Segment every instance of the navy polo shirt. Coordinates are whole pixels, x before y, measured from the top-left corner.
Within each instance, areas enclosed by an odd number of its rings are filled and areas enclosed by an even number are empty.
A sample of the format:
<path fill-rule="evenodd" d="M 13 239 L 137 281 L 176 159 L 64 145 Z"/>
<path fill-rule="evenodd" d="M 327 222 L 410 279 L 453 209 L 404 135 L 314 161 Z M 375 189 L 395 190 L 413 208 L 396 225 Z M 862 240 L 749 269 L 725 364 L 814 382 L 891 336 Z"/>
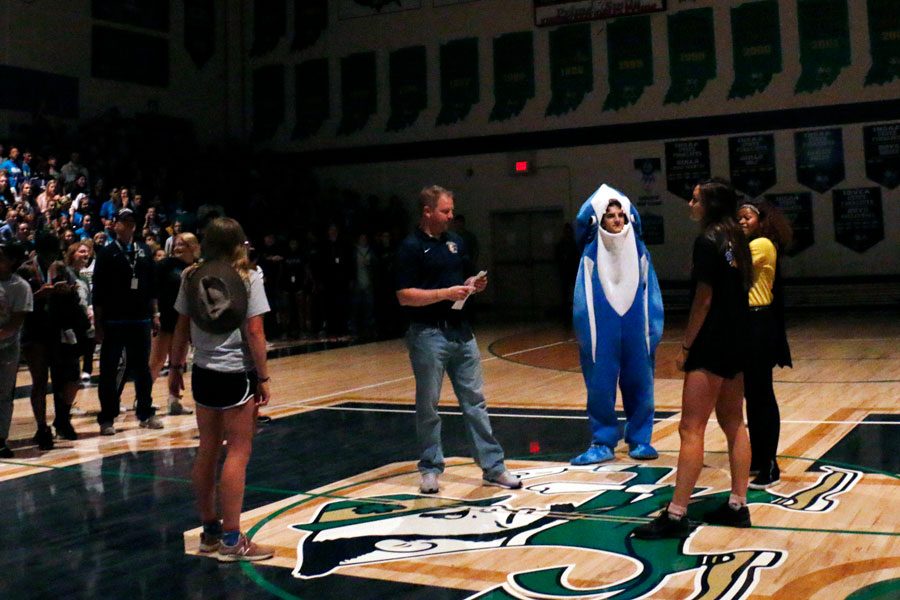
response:
<path fill-rule="evenodd" d="M 114 242 L 98 250 L 93 277 L 93 303 L 102 308 L 104 321 L 144 321 L 152 318 L 152 300 L 157 298 L 155 267 L 148 247 L 140 242 L 135 242 L 125 247 L 125 253 L 118 243 Z M 138 280 L 137 290 L 131 287 L 132 276 Z"/>
<path fill-rule="evenodd" d="M 468 250 L 462 238 L 453 232 L 445 232 L 439 237 L 431 237 L 418 227 L 400 245 L 397 252 L 395 266 L 395 290 L 411 288 L 426 289 L 441 289 L 463 284 L 467 278 L 477 273 L 476 267 L 469 258 Z M 451 324 L 458 324 L 464 322 L 468 304 L 461 310 L 453 310 L 451 301 L 447 300 L 420 307 L 404 307 L 407 316 L 411 322 L 429 324 L 444 322 Z"/>

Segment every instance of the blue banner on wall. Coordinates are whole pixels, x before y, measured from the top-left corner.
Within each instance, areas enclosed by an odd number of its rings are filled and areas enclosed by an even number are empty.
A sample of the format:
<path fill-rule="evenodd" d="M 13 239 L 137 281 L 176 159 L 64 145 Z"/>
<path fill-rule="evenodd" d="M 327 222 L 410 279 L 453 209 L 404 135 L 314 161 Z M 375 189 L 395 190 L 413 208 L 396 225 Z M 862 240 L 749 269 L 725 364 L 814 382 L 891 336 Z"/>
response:
<path fill-rule="evenodd" d="M 833 203 L 835 234 L 837 242 L 861 254 L 879 242 L 884 239 L 884 220 L 882 206 L 881 189 L 877 187 L 869 188 L 843 189 L 833 190 Z"/>
<path fill-rule="evenodd" d="M 797 180 L 802 184 L 820 193 L 824 193 L 845 179 L 843 142 L 841 129 L 836 128 L 799 132 L 795 132 L 795 144 Z"/>
<path fill-rule="evenodd" d="M 692 198 L 694 189 L 699 182 L 710 178 L 710 162 L 709 143 L 708 139 L 669 142 L 665 144 L 667 190 L 673 194 L 687 201 Z"/>

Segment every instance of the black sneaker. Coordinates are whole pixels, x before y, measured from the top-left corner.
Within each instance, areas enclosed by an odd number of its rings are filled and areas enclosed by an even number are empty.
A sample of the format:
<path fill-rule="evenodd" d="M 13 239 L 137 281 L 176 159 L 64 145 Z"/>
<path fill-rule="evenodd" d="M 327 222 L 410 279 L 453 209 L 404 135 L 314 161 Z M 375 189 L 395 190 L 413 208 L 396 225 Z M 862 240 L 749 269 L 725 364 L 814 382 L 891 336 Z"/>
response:
<path fill-rule="evenodd" d="M 70 422 L 66 423 L 62 423 L 58 425 L 55 425 L 56 435 L 60 438 L 71 441 L 77 440 L 78 438 L 77 432 L 74 429 Z"/>
<path fill-rule="evenodd" d="M 646 539 L 650 540 L 668 538 L 687 538 L 697 525 L 691 521 L 686 515 L 678 519 L 673 518 L 665 508 L 659 516 L 650 522 L 639 526 L 633 530 L 632 535 L 639 539 Z"/>
<path fill-rule="evenodd" d="M 39 449 L 43 451 L 54 450 L 53 433 L 49 426 L 45 426 L 38 429 L 38 430 L 32 439 L 37 444 Z"/>
<path fill-rule="evenodd" d="M 14 453 L 5 442 L 0 443 L 0 458 L 14 458 Z"/>
<path fill-rule="evenodd" d="M 748 485 L 749 489 L 762 490 L 780 483 L 780 470 L 776 462 L 773 461 L 769 468 L 761 469 Z"/>
<path fill-rule="evenodd" d="M 717 508 L 704 514 L 703 517 L 703 522 L 710 524 L 732 527 L 747 528 L 751 527 L 750 513 L 747 506 L 743 506 L 738 509 L 734 509 L 726 502 Z"/>

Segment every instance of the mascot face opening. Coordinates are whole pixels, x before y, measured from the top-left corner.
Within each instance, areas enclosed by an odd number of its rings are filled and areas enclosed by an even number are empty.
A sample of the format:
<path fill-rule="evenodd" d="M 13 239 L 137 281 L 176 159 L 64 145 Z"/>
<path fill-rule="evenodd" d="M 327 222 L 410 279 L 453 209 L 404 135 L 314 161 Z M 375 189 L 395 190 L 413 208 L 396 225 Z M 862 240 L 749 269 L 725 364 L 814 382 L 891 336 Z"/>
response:
<path fill-rule="evenodd" d="M 586 277 L 592 278 L 595 271 L 604 297 L 618 315 L 623 316 L 632 306 L 639 286 L 640 272 L 637 243 L 631 217 L 632 207 L 628 198 L 613 188 L 604 184 L 585 202 L 577 221 L 591 230 L 582 238 L 586 243 L 583 249 L 583 260 L 587 269 Z M 593 282 L 586 281 L 587 286 Z"/>
<path fill-rule="evenodd" d="M 617 200 L 611 199 L 608 204 L 605 212 L 602 216 L 600 223 L 602 229 L 611 234 L 617 234 L 621 233 L 628 222 L 627 216 Z"/>

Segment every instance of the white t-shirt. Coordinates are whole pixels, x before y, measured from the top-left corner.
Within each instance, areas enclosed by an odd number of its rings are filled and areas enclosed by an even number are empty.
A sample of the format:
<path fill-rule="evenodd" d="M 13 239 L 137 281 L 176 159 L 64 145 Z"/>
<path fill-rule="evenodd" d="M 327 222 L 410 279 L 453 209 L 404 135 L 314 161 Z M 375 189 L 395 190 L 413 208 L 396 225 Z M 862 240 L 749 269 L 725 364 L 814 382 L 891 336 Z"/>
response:
<path fill-rule="evenodd" d="M 29 284 L 17 274 L 12 274 L 8 280 L 0 280 L 0 327 L 6 326 L 15 312 L 33 312 L 33 295 Z M 18 344 L 19 334 L 5 338 L 0 338 L 0 348 L 6 348 Z"/>
<path fill-rule="evenodd" d="M 191 340 L 194 347 L 194 364 L 204 368 L 221 372 L 243 372 L 253 370 L 254 364 L 248 346 L 239 328 L 224 334 L 215 334 L 207 332 L 198 327 L 192 319 L 191 324 Z M 247 319 L 269 312 L 270 308 L 264 289 L 262 277 L 255 271 L 250 271 L 249 276 L 249 289 Z M 185 278 L 182 276 L 182 283 L 174 307 L 177 312 L 183 315 L 189 315 L 188 305 L 185 289 Z"/>

